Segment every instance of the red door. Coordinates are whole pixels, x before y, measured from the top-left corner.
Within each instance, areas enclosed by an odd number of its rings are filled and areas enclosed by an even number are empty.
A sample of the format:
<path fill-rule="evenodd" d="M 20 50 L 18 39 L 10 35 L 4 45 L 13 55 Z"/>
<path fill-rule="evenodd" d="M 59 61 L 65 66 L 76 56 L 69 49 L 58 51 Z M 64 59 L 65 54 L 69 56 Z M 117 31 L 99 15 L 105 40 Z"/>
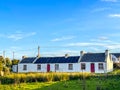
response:
<path fill-rule="evenodd" d="M 95 72 L 95 68 L 94 63 L 91 63 L 91 72 Z"/>
<path fill-rule="evenodd" d="M 47 64 L 47 72 L 50 72 L 50 64 Z"/>

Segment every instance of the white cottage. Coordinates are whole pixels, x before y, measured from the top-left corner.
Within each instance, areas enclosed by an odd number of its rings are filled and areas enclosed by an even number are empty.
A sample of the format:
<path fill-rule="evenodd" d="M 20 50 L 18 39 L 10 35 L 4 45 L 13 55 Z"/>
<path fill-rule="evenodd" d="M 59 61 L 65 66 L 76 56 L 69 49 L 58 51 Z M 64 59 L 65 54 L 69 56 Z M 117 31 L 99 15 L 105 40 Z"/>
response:
<path fill-rule="evenodd" d="M 102 73 L 110 72 L 113 71 L 113 66 L 112 55 L 108 52 L 110 51 L 106 50 L 105 53 L 85 53 L 85 55 L 82 51 L 81 54 L 81 60 L 80 58 L 81 69 L 86 72 Z"/>
<path fill-rule="evenodd" d="M 82 51 L 81 50 L 81 55 L 79 56 L 72 56 L 56 57 L 33 57 L 23 58 L 21 61 L 18 65 L 18 70 L 16 71 L 21 72 L 85 72 L 100 73 L 104 73 L 108 72 L 113 71 L 113 66 L 112 55 L 108 53 L 110 52 L 107 50 L 106 49 L 105 53 L 85 53 Z"/>

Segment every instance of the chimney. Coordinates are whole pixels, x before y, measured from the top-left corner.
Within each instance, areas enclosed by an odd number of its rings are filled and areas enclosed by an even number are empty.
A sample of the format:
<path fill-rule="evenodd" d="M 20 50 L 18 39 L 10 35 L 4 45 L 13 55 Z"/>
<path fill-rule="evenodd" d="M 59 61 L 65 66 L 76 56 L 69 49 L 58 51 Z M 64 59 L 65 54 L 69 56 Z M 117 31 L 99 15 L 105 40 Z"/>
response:
<path fill-rule="evenodd" d="M 25 59 L 26 57 L 27 56 L 22 56 L 22 59 Z"/>
<path fill-rule="evenodd" d="M 67 54 L 65 54 L 65 58 L 68 58 L 70 56 Z"/>
<path fill-rule="evenodd" d="M 80 51 L 80 56 L 83 56 L 85 52 L 84 51 Z"/>
<path fill-rule="evenodd" d="M 37 57 L 40 57 L 40 46 L 38 46 L 38 53 Z"/>
<path fill-rule="evenodd" d="M 109 50 L 107 50 L 109 49 L 105 50 L 105 55 L 108 56 L 109 54 Z"/>

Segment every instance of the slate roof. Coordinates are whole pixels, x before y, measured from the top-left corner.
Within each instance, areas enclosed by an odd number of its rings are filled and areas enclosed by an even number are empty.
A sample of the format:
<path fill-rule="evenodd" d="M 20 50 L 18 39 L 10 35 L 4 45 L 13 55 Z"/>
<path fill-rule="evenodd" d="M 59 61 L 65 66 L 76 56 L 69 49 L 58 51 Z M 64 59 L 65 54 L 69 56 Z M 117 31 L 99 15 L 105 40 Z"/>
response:
<path fill-rule="evenodd" d="M 105 53 L 87 53 L 83 55 L 80 62 L 104 62 L 105 60 Z"/>
<path fill-rule="evenodd" d="M 64 57 L 41 57 L 34 62 L 35 64 L 40 63 L 77 63 L 80 57 L 81 56 L 70 56 L 66 58 Z"/>
<path fill-rule="evenodd" d="M 117 57 L 118 59 L 120 57 L 120 53 L 110 53 L 113 55 Z"/>
<path fill-rule="evenodd" d="M 37 58 L 35 57 L 30 57 L 22 59 L 20 63 L 33 63 L 33 61 Z"/>

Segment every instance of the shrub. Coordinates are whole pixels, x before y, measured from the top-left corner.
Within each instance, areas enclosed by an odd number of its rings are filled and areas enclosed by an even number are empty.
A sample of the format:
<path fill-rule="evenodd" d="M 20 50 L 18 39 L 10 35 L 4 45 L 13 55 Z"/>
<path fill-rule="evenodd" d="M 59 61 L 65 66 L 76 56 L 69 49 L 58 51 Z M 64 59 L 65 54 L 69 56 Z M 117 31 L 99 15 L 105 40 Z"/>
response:
<path fill-rule="evenodd" d="M 87 79 L 88 77 L 89 79 L 90 75 L 89 73 L 83 73 L 85 74 L 81 73 L 55 73 L 51 72 L 53 73 L 28 73 L 20 74 L 22 73 L 17 74 L 13 73 L 15 74 L 8 75 L 1 77 L 0 78 L 1 83 L 4 84 L 14 84 L 12 83 L 16 84 L 20 83 L 35 82 L 45 82 L 56 81 L 60 81 L 71 80 L 82 79 L 83 77 Z"/>

